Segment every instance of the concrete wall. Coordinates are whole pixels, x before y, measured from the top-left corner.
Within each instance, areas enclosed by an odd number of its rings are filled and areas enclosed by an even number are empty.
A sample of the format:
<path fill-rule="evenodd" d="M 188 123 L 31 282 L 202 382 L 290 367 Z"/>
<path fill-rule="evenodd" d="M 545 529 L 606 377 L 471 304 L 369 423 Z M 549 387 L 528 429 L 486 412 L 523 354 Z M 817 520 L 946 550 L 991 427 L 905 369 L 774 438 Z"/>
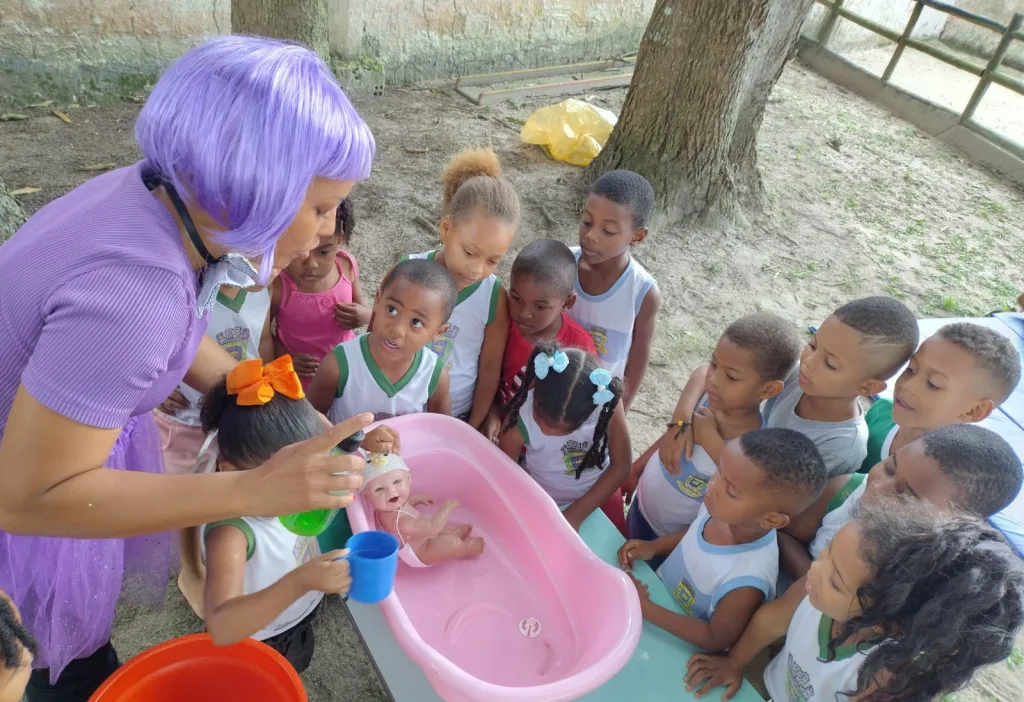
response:
<path fill-rule="evenodd" d="M 655 0 L 431 0 L 332 0 L 332 44 L 335 51 L 348 59 L 370 54 L 384 64 L 388 81 L 401 83 L 556 64 L 620 55 L 636 51 Z"/>
<path fill-rule="evenodd" d="M 942 32 L 941 39 L 951 45 L 982 57 L 989 57 L 995 50 L 1000 38 L 998 33 L 951 16 Z M 1024 0 L 959 0 L 958 6 L 973 13 L 989 17 L 1007 25 L 1015 12 L 1024 13 Z M 1017 40 L 1012 43 L 1005 59 L 1005 63 L 1024 71 L 1024 41 Z"/>
<path fill-rule="evenodd" d="M 87 94 L 95 90 L 119 89 L 125 92 L 139 91 L 144 83 L 185 50 L 213 34 L 230 31 L 230 0 L 0 0 L 0 95 L 21 92 L 33 87 L 43 93 Z"/>
<path fill-rule="evenodd" d="M 903 32 L 913 8 L 917 4 L 912 0 L 846 0 L 843 8 L 899 33 Z M 874 47 L 891 43 L 887 40 L 849 21 L 839 19 L 828 48 L 837 51 Z M 915 27 L 913 38 L 922 40 L 937 39 L 942 32 L 947 20 L 948 15 L 929 8 L 925 8 Z M 823 5 L 816 3 L 802 29 L 802 35 L 815 38 L 829 10 Z M 955 4 L 957 0 L 949 0 Z"/>

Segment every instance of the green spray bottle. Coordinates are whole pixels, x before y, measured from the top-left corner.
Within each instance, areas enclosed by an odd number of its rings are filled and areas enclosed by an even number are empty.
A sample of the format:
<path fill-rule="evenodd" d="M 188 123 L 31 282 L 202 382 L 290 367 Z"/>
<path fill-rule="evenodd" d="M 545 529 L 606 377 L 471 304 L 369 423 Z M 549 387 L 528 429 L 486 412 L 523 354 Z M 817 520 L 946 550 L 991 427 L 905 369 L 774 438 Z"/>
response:
<path fill-rule="evenodd" d="M 279 517 L 280 521 L 285 528 L 298 536 L 315 537 L 325 531 L 337 515 L 339 509 L 318 509 Z M 343 440 L 331 451 L 332 455 L 351 455 L 357 452 L 365 436 L 364 432 L 362 430 Z M 340 495 L 346 495 L 349 491 L 340 491 L 333 494 Z"/>

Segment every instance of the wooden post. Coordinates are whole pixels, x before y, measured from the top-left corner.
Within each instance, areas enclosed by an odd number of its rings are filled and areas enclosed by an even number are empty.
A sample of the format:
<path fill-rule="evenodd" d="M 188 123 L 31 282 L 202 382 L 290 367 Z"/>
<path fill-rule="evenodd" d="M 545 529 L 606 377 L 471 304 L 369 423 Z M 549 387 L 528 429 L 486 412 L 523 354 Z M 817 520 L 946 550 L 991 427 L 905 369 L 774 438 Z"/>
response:
<path fill-rule="evenodd" d="M 836 25 L 840 17 L 839 12 L 844 3 L 844 0 L 833 0 L 830 4 L 830 10 L 819 31 L 817 39 L 819 46 L 825 49 L 830 41 Z"/>
<path fill-rule="evenodd" d="M 1002 36 L 996 49 L 979 79 L 977 86 L 968 103 L 961 115 L 959 123 L 966 124 L 972 119 L 973 115 L 984 96 L 991 82 L 991 76 L 999 67 L 1012 41 L 1024 22 L 1024 16 L 1020 13 L 1015 13 Z"/>
<path fill-rule="evenodd" d="M 899 40 L 895 50 L 881 78 L 883 83 L 888 83 L 904 51 L 907 41 L 910 39 L 923 10 L 924 4 L 918 0 L 909 18 L 904 31 Z"/>

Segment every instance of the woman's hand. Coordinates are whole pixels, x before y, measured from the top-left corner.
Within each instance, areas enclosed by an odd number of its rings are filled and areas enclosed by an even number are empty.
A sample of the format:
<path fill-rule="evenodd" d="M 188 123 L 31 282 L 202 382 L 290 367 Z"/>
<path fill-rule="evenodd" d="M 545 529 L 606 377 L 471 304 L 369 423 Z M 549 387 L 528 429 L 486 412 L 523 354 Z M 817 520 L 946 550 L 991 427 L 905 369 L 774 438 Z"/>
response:
<path fill-rule="evenodd" d="M 157 407 L 160 411 L 166 414 L 171 414 L 188 409 L 190 405 L 188 400 L 184 396 L 179 389 L 175 389 L 167 399 Z"/>
<path fill-rule="evenodd" d="M 363 440 L 361 444 L 361 448 L 368 452 L 375 453 L 401 453 L 401 444 L 399 432 L 386 425 L 380 425 L 368 433 Z"/>
<path fill-rule="evenodd" d="M 363 480 L 361 475 L 365 461 L 361 456 L 332 455 L 331 451 L 343 440 L 368 426 L 373 420 L 373 414 L 363 413 L 333 426 L 313 438 L 282 448 L 260 467 L 239 474 L 245 478 L 250 505 L 247 514 L 277 516 L 316 509 L 345 508 L 355 499 L 353 494 L 336 495 L 331 493 L 348 491 L 352 494 L 361 487 Z"/>
<path fill-rule="evenodd" d="M 742 670 L 728 655 L 699 653 L 692 656 L 687 663 L 687 672 L 684 678 L 687 691 L 694 691 L 695 698 L 701 698 L 715 688 L 721 686 L 727 687 L 721 698 L 724 702 L 732 697 L 740 690 L 743 680 Z"/>

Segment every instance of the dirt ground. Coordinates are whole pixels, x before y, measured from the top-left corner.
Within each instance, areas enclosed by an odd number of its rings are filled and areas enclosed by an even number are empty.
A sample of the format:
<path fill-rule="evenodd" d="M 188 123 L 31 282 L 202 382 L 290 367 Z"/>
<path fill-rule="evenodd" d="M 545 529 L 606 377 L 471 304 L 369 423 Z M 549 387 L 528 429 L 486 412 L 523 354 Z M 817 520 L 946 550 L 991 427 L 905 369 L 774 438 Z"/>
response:
<path fill-rule="evenodd" d="M 765 212 L 752 218 L 750 228 L 657 228 L 636 254 L 657 279 L 664 298 L 651 367 L 629 419 L 635 455 L 657 438 L 691 369 L 704 361 L 726 323 L 756 309 L 776 312 L 803 326 L 820 323 L 835 307 L 857 296 L 884 293 L 902 298 L 922 316 L 978 315 L 1009 307 L 1024 284 L 1024 194 L 940 143 L 794 62 L 785 70 L 770 100 L 758 148 L 767 196 Z M 462 147 L 492 145 L 523 200 L 524 216 L 519 236 L 500 271 L 505 277 L 517 249 L 536 237 L 575 242 L 580 171 L 551 161 L 541 149 L 519 143 L 518 125 L 548 100 L 516 102 L 485 109 L 473 106 L 444 90 L 392 90 L 356 103 L 377 137 L 378 149 L 372 177 L 353 191 L 357 222 L 352 248 L 359 260 L 366 290 L 374 290 L 386 269 L 403 253 L 423 250 L 436 243 L 436 236 L 415 223 L 418 215 L 433 223 L 439 216 L 439 175 L 445 161 Z M 91 176 L 81 169 L 98 164 L 128 165 L 139 156 L 130 130 L 140 105 L 126 103 L 102 108 L 68 106 L 69 125 L 40 108 L 24 108 L 31 120 L 0 123 L 0 175 L 12 189 L 35 185 L 43 190 L 19 198 L 30 214 Z M 385 699 L 379 682 L 339 603 L 332 601 L 318 619 L 318 652 L 305 679 L 312 701 Z M 114 641 L 126 657 L 169 637 L 200 629 L 179 596 L 173 591 L 162 613 L 121 610 Z M 991 667 L 957 701 L 1024 700 L 1024 676 L 1005 662 Z M 617 89 L 587 97 L 595 103 L 618 112 L 625 92 Z M 541 215 L 541 205 L 553 216 L 553 225 Z"/>

